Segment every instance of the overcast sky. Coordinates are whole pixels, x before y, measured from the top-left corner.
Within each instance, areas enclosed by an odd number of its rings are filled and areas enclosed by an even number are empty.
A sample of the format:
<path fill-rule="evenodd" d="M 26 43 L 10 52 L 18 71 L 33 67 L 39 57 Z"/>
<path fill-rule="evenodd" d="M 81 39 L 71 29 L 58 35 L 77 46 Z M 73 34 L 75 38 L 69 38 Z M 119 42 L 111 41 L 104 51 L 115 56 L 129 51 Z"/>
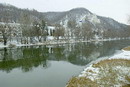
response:
<path fill-rule="evenodd" d="M 114 19 L 119 22 L 123 23 L 127 23 L 128 14 L 129 16 L 130 14 L 130 0 L 0 0 L 0 3 L 7 3 L 15 6 L 21 8 L 26 8 L 33 9 L 33 8 L 41 12 L 56 11 L 65 11 L 69 10 L 73 8 L 79 7 L 83 7 L 87 9 L 93 13 L 94 13 L 101 16 L 110 17 Z"/>

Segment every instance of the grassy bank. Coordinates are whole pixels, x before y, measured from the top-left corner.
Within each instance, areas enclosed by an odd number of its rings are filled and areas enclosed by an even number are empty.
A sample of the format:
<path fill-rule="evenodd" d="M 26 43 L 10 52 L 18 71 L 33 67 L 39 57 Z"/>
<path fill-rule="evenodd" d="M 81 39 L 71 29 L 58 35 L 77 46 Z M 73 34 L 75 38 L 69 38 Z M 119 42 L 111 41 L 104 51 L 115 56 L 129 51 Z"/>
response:
<path fill-rule="evenodd" d="M 123 50 L 128 51 L 130 51 L 130 46 L 128 47 L 123 48 Z"/>
<path fill-rule="evenodd" d="M 108 60 L 103 60 L 97 63 L 93 64 L 89 67 L 85 69 L 82 73 L 82 74 L 77 77 L 72 77 L 68 83 L 66 87 L 116 87 L 114 86 L 123 87 L 130 87 L 130 60 L 124 59 L 106 59 Z"/>

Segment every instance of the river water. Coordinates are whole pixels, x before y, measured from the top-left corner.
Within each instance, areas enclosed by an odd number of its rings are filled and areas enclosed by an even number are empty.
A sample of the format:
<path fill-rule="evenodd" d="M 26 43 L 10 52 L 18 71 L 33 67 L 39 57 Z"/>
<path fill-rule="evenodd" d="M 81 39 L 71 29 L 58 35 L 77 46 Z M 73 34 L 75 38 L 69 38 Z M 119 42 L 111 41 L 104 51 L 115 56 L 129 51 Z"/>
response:
<path fill-rule="evenodd" d="M 0 87 L 65 87 L 65 86 L 67 82 L 72 76 L 76 76 L 80 74 L 81 71 L 85 68 L 87 64 L 100 58 L 107 57 L 111 56 L 117 53 L 122 52 L 120 50 L 125 47 L 130 45 L 130 40 L 119 40 L 117 41 L 112 41 L 84 43 L 66 44 L 55 45 L 37 46 L 20 47 L 14 48 L 1 48 L 0 51 Z"/>

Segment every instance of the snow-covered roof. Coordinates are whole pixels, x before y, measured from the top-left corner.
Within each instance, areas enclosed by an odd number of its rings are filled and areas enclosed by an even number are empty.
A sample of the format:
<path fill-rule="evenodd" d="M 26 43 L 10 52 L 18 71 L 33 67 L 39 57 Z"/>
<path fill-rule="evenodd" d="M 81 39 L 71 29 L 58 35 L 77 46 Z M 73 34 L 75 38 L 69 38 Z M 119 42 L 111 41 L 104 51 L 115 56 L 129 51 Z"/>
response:
<path fill-rule="evenodd" d="M 46 28 L 53 30 L 55 30 L 55 27 L 53 26 L 49 26 Z"/>

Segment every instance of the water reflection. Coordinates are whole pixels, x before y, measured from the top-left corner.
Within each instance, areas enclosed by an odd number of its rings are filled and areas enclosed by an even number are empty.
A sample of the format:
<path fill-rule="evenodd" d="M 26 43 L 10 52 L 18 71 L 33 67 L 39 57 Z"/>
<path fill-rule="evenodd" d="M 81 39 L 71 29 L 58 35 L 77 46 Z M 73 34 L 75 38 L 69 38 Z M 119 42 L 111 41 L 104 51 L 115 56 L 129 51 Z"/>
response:
<path fill-rule="evenodd" d="M 15 68 L 20 68 L 23 72 L 27 72 L 32 70 L 40 65 L 44 67 L 44 68 L 48 68 L 52 65 L 48 63 L 49 60 L 58 61 L 66 61 L 76 65 L 83 66 L 100 57 L 113 55 L 116 51 L 117 50 L 119 50 L 124 47 L 129 45 L 130 41 L 128 40 L 124 40 L 122 41 L 99 42 L 97 43 L 94 42 L 90 43 L 82 43 L 70 44 L 56 45 L 38 46 L 25 47 L 11 48 L 6 48 L 0 49 L 0 70 L 2 70 L 8 72 L 9 72 Z"/>

